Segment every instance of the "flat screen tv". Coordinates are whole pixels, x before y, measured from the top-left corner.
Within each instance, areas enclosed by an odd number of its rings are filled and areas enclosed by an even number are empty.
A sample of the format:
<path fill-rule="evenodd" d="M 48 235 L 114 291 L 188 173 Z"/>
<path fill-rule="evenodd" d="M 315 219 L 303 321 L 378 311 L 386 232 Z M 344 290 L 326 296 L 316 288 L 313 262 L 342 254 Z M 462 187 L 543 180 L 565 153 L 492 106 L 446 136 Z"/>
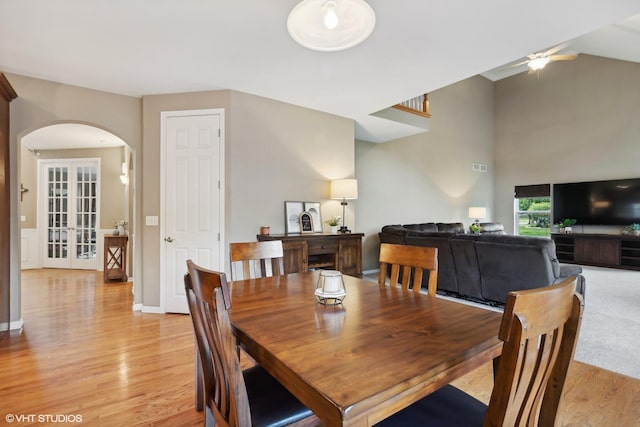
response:
<path fill-rule="evenodd" d="M 553 184 L 553 220 L 556 224 L 561 220 L 566 218 L 577 219 L 577 225 L 628 225 L 632 223 L 640 223 L 640 178 L 631 179 Z"/>

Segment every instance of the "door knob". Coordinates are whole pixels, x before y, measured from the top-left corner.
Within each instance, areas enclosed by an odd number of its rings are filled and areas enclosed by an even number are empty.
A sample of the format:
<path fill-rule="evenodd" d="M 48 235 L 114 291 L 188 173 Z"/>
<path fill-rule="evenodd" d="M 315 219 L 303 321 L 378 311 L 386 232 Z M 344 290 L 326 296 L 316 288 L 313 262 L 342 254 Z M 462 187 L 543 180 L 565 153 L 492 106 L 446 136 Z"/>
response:
<path fill-rule="evenodd" d="M 169 236 L 170 237 L 166 237 L 164 240 L 169 243 L 171 243 L 175 240 L 173 238 Z"/>

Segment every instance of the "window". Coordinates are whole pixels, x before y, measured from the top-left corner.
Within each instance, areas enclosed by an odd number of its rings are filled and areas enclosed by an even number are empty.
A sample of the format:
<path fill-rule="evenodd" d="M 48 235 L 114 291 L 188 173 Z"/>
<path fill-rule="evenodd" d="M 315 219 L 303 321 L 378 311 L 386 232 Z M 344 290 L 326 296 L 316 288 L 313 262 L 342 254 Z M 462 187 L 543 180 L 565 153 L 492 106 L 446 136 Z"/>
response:
<path fill-rule="evenodd" d="M 514 194 L 515 198 L 514 208 L 515 212 L 515 226 L 516 234 L 520 235 L 539 236 L 550 237 L 551 212 L 550 184 L 543 184 L 541 185 L 516 186 Z"/>

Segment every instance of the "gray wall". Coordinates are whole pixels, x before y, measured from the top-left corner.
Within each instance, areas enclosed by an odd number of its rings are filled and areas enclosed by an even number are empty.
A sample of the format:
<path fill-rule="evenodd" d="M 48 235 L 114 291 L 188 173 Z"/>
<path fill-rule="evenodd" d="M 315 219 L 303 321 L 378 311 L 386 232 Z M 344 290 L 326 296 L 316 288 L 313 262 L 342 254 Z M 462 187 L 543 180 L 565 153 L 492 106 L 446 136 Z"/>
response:
<path fill-rule="evenodd" d="M 469 206 L 487 206 L 489 220 L 492 216 L 494 179 L 493 170 L 494 136 L 494 99 L 492 82 L 482 77 L 476 76 L 429 94 L 432 117 L 429 132 L 380 144 L 376 144 L 360 141 L 356 142 L 356 173 L 359 184 L 359 199 L 353 203 L 357 208 L 357 231 L 366 233 L 363 248 L 363 269 L 368 270 L 377 268 L 379 240 L 377 234 L 383 225 L 428 222 L 462 222 L 468 225 L 472 222 L 467 216 Z M 473 162 L 488 164 L 488 173 L 474 172 L 471 167 Z"/>
<path fill-rule="evenodd" d="M 317 201 L 322 202 L 322 215 L 326 218 L 337 213 L 339 202 L 328 200 L 328 183 L 330 179 L 354 176 L 354 124 L 351 120 L 260 97 L 232 91 L 207 92 L 149 96 L 143 98 L 144 141 L 143 164 L 143 215 L 160 215 L 160 112 L 196 109 L 225 108 L 225 185 L 225 229 L 226 243 L 242 241 L 255 241 L 261 225 L 269 225 L 273 234 L 284 232 L 284 200 Z M 143 305 L 148 306 L 160 306 L 160 249 L 161 239 L 159 227 L 144 227 L 144 272 Z"/>
<path fill-rule="evenodd" d="M 12 74 L 5 74 L 19 97 L 11 103 L 10 133 L 11 153 L 11 165 L 20 164 L 21 153 L 19 144 L 22 137 L 35 130 L 53 124 L 70 122 L 87 124 L 109 131 L 123 140 L 135 151 L 141 151 L 142 131 L 141 100 L 137 98 L 93 90 Z M 19 186 L 12 187 L 11 226 L 11 321 L 17 321 L 21 319 L 20 304 L 20 259 Z M 20 168 L 11 168 L 11 181 L 19 184 Z M 134 243 L 134 257 L 139 258 L 140 245 Z M 142 279 L 138 267 L 134 265 L 134 277 Z M 137 170 L 141 167 L 137 163 L 133 168 Z M 136 300 L 141 296 L 136 291 Z M 139 181 L 134 184 L 139 187 Z M 139 215 L 140 209 L 135 210 Z"/>
<path fill-rule="evenodd" d="M 584 181 L 640 177 L 640 64 L 583 55 L 576 60 L 549 64 L 538 76 L 524 73 L 495 83 L 496 125 L 495 162 L 495 195 L 496 219 L 503 223 L 509 232 L 513 232 L 513 191 L 515 185 Z M 584 231 L 599 232 L 618 232 L 619 228 L 612 230 L 599 227 L 584 227 Z M 573 230 L 583 231 L 579 225 Z"/>

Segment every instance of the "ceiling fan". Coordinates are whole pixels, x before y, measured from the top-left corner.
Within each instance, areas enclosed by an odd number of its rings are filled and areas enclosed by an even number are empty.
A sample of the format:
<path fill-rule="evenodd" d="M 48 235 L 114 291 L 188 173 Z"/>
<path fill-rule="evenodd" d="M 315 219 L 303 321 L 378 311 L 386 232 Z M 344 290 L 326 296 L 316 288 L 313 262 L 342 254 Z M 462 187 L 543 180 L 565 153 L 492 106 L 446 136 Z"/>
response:
<path fill-rule="evenodd" d="M 578 55 L 576 54 L 562 54 L 556 55 L 555 53 L 565 48 L 568 44 L 562 44 L 548 50 L 527 55 L 527 60 L 512 65 L 507 68 L 510 68 L 520 66 L 526 64 L 529 69 L 529 74 L 536 72 L 544 68 L 549 62 L 567 60 L 575 60 Z"/>

